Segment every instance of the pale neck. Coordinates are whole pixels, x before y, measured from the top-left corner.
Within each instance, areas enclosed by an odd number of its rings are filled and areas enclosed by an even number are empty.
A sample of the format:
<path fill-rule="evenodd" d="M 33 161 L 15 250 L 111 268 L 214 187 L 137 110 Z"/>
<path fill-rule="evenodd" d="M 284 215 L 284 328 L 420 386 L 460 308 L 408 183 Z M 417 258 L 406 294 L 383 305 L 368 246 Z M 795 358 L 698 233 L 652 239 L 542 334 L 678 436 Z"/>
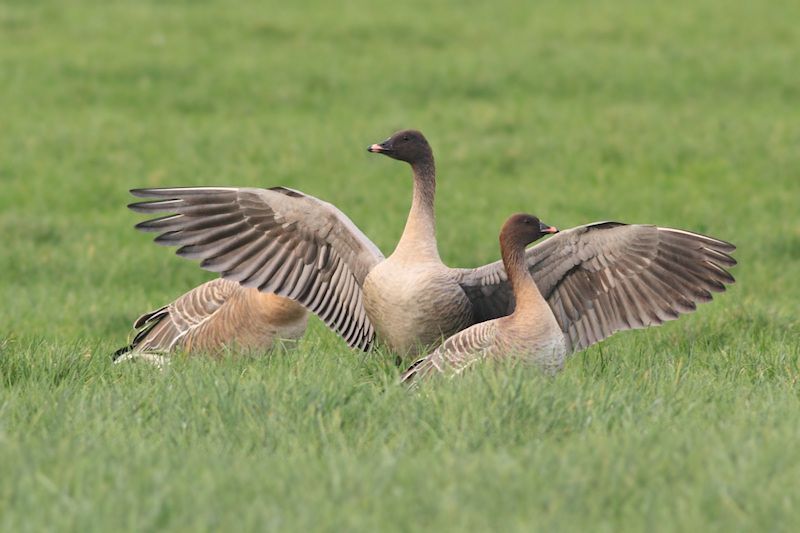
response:
<path fill-rule="evenodd" d="M 526 265 L 524 244 L 516 243 L 509 243 L 510 245 L 501 246 L 502 259 L 516 300 L 516 305 L 512 317 L 540 307 L 547 304 L 534 281 Z"/>
<path fill-rule="evenodd" d="M 412 204 L 403 233 L 393 255 L 412 258 L 416 260 L 431 260 L 440 261 L 436 240 L 435 231 L 434 201 L 435 191 L 435 165 L 432 157 L 412 165 L 413 175 L 414 175 Z"/>

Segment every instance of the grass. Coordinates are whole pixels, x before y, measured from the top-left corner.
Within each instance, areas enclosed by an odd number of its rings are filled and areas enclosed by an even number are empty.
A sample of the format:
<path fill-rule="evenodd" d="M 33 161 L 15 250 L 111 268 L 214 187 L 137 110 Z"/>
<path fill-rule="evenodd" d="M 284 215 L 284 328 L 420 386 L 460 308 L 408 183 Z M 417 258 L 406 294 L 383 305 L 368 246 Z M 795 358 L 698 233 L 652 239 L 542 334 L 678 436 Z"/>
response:
<path fill-rule="evenodd" d="M 220 529 L 359 530 L 796 530 L 800 523 L 800 385 L 800 199 L 799 9 L 795 2 L 734 3 L 712 0 L 654 5 L 636 2 L 406 2 L 387 9 L 359 0 L 336 5 L 322 2 L 264 5 L 215 2 L 6 2 L 0 6 L 0 302 L 0 530 L 211 530 Z M 139 219 L 124 208 L 131 187 L 179 185 L 288 185 L 338 204 L 387 254 L 399 236 L 411 196 L 407 167 L 366 153 L 365 146 L 409 125 L 424 130 L 436 150 L 439 169 L 438 238 L 444 261 L 459 267 L 496 260 L 498 228 L 511 211 L 529 211 L 562 228 L 600 219 L 655 223 L 702 231 L 737 243 L 737 285 L 698 312 L 661 328 L 618 335 L 570 360 L 564 372 L 550 380 L 527 368 L 484 369 L 411 395 L 395 384 L 398 371 L 388 354 L 356 355 L 316 321 L 297 351 L 258 358 L 178 359 L 165 373 L 139 364 L 113 367 L 107 354 L 125 342 L 132 319 L 209 277 L 130 228 Z"/>

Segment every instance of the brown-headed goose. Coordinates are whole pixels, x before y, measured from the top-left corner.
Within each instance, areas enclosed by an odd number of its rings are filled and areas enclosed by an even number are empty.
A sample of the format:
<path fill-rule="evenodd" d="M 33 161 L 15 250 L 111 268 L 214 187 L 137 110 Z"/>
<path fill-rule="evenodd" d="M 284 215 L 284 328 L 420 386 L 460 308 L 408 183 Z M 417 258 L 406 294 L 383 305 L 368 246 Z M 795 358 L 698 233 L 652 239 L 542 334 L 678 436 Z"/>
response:
<path fill-rule="evenodd" d="M 227 347 L 248 350 L 267 350 L 277 341 L 298 339 L 305 333 L 309 312 L 295 301 L 269 293 L 243 287 L 237 283 L 223 279 L 216 279 L 198 286 L 167 305 L 138 318 L 134 324 L 134 329 L 138 330 L 131 344 L 113 353 L 113 359 L 118 362 L 141 357 L 160 364 L 162 360 L 160 355 L 175 350 L 211 353 L 220 351 Z"/>
<path fill-rule="evenodd" d="M 542 222 L 535 216 L 526 214 L 515 214 L 507 220 L 500 233 L 501 256 L 517 305 L 510 315 L 476 324 L 453 335 L 432 353 L 418 360 L 402 375 L 401 380 L 407 382 L 424 378 L 437 373 L 459 374 L 475 362 L 486 359 L 519 358 L 528 363 L 534 363 L 551 373 L 561 370 L 568 351 L 569 343 L 551 308 L 534 281 L 526 264 L 525 247 L 545 235 L 557 233 L 557 229 Z"/>
<path fill-rule="evenodd" d="M 337 207 L 298 191 L 280 187 L 269 189 L 221 187 L 141 189 L 130 191 L 136 196 L 155 199 L 130 205 L 137 213 L 173 213 L 138 224 L 139 230 L 159 232 L 156 243 L 179 246 L 178 255 L 202 260 L 201 266 L 230 280 L 299 301 L 356 348 L 368 350 L 377 336 L 393 351 L 404 354 L 430 346 L 475 323 L 507 315 L 514 309 L 513 295 L 500 261 L 475 269 L 453 269 L 443 264 L 438 253 L 434 228 L 435 165 L 432 150 L 421 132 L 406 129 L 367 149 L 409 163 L 413 172 L 412 206 L 401 239 L 388 259 Z M 693 233 L 654 226 L 603 222 L 573 229 L 526 251 L 526 264 L 551 307 L 571 349 L 579 349 L 620 330 L 659 324 L 694 309 L 697 302 L 711 301 L 711 292 L 721 292 L 733 279 L 725 268 L 736 264 L 729 254 L 735 247 L 726 242 Z"/>

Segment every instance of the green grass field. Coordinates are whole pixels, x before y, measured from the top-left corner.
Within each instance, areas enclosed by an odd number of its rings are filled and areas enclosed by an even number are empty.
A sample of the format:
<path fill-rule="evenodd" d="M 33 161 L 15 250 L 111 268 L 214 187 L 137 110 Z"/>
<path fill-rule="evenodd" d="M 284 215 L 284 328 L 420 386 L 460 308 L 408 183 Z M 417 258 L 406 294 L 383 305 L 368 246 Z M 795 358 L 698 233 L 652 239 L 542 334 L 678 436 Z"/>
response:
<path fill-rule="evenodd" d="M 279 3 L 173 2 L 11 2 L 0 8 L 0 530 L 348 530 L 795 531 L 800 527 L 800 74 L 800 3 L 787 1 L 736 3 L 708 0 L 653 4 L 641 2 L 396 2 L 386 7 L 368 1 Z M 411 198 L 409 168 L 364 150 L 402 126 L 423 129 L 435 149 L 439 171 L 437 217 L 441 256 L 452 266 L 473 266 L 497 259 L 499 226 L 510 213 L 525 210 L 563 228 L 601 219 L 654 223 L 701 231 L 737 243 L 736 285 L 698 312 L 660 328 L 618 335 L 570 360 L 564 372 L 552 380 L 526 368 L 479 369 L 462 379 L 410 393 L 395 384 L 399 371 L 388 354 L 357 354 L 315 320 L 298 350 L 259 358 L 179 359 L 164 373 L 143 364 L 112 366 L 108 353 L 125 343 L 133 318 L 211 277 L 131 228 L 140 218 L 126 210 L 129 187 L 180 185 L 292 186 L 338 205 L 388 254 L 400 235 Z"/>

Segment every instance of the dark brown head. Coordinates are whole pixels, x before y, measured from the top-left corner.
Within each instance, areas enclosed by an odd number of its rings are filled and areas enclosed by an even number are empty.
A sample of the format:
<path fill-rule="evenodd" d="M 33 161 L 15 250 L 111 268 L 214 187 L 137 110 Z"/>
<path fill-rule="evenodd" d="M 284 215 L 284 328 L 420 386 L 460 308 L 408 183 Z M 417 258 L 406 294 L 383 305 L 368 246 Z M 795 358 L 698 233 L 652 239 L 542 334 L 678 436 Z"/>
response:
<path fill-rule="evenodd" d="M 540 221 L 536 216 L 522 213 L 518 213 L 511 216 L 505 223 L 500 233 L 501 247 L 523 247 L 537 240 L 546 234 L 553 234 L 558 232 L 558 229 Z"/>
<path fill-rule="evenodd" d="M 432 150 L 424 136 L 420 131 L 414 130 L 403 130 L 394 134 L 383 142 L 370 145 L 367 149 L 370 152 L 383 154 L 395 159 L 407 162 L 413 165 L 422 162 L 433 162 L 433 157 Z"/>

